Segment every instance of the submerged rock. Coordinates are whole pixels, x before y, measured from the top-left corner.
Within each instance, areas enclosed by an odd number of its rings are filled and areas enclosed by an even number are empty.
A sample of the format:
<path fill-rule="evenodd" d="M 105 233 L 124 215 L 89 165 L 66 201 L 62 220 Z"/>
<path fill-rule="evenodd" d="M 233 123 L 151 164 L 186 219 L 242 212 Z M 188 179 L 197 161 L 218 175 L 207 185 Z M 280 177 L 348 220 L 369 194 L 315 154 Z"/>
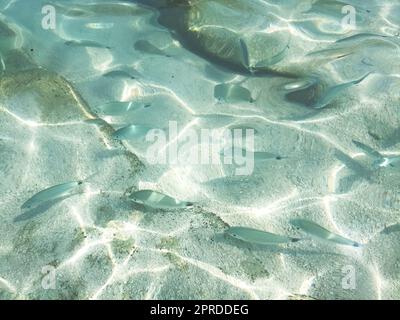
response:
<path fill-rule="evenodd" d="M 273 66 L 284 59 L 290 40 L 290 33 L 283 30 L 284 24 L 268 11 L 268 7 L 260 3 L 249 2 L 237 0 L 202 0 L 193 2 L 183 0 L 139 1 L 137 2 L 157 8 L 160 12 L 159 23 L 171 29 L 186 48 L 211 61 L 238 73 L 249 75 L 264 75 L 277 73 L 279 74 L 292 75 L 288 72 L 279 70 Z M 282 29 L 276 27 L 280 25 Z"/>

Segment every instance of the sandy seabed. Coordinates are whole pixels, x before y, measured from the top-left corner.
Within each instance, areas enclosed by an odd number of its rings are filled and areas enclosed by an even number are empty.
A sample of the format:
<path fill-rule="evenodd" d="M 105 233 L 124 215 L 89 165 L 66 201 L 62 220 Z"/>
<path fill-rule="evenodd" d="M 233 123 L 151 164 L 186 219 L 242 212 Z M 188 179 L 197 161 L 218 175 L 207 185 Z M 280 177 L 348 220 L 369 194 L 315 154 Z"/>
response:
<path fill-rule="evenodd" d="M 157 6 L 164 1 L 139 2 L 56 0 L 50 2 L 56 13 L 56 29 L 44 29 L 42 9 L 49 1 L 0 0 L 0 299 L 399 299 L 400 173 L 398 166 L 375 167 L 373 156 L 353 143 L 357 140 L 388 158 L 400 155 L 400 58 L 400 4 L 396 1 L 346 1 L 204 0 L 190 1 L 175 13 L 176 5 L 171 1 L 166 8 Z M 112 138 L 115 131 L 129 124 L 136 124 L 158 129 L 167 128 L 170 121 L 177 121 L 180 129 L 251 128 L 255 130 L 255 150 L 280 156 L 257 162 L 250 176 L 237 176 L 230 165 L 150 165 L 146 158 L 147 142 L 140 138 L 121 141 Z M 237 240 L 224 233 L 231 226 L 243 226 L 304 239 L 294 243 L 261 246 Z M 160 210 L 135 203 L 128 197 L 133 191 L 151 189 L 195 204 L 188 209 Z M 309 238 L 289 223 L 294 217 L 310 220 L 337 234 L 363 244 L 357 248 Z M 23 210 L 20 205 L 39 191 L 65 182 L 85 180 L 82 192 Z M 215 86 L 231 83 L 250 92 L 252 99 L 217 100 Z M 105 114 L 100 106 L 113 101 L 142 101 L 145 106 L 117 115 Z M 356 28 L 344 27 L 342 8 L 350 4 L 356 13 Z M 315 103 L 324 103 L 318 110 Z"/>

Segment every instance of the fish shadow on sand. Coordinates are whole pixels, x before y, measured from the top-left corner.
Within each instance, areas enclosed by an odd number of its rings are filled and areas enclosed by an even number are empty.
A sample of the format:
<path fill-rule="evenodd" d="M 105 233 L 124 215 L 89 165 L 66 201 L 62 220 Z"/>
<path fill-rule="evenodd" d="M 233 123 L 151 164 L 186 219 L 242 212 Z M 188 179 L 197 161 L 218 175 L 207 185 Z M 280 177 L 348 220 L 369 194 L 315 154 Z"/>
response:
<path fill-rule="evenodd" d="M 60 203 L 68 198 L 77 194 L 79 193 L 74 193 L 76 194 L 67 195 L 63 197 L 45 202 L 33 208 L 29 209 L 23 213 L 19 215 L 13 219 L 13 222 L 19 222 L 24 221 L 35 218 L 39 215 L 44 213 L 57 204 Z"/>

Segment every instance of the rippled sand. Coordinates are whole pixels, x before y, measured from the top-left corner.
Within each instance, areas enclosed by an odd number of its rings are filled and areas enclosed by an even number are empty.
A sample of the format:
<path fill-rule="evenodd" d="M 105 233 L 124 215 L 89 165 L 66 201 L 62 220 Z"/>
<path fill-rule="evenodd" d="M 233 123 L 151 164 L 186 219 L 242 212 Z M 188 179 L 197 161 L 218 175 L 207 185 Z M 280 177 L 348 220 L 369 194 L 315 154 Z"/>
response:
<path fill-rule="evenodd" d="M 56 13 L 56 29 L 44 30 L 42 25 L 44 1 L 0 0 L 0 299 L 283 299 L 304 298 L 327 299 L 399 299 L 400 173 L 398 166 L 376 167 L 373 159 L 352 141 L 359 141 L 387 157 L 400 155 L 399 107 L 400 95 L 400 6 L 397 1 L 200 0 L 196 1 L 51 1 Z M 146 158 L 147 144 L 142 141 L 119 142 L 111 137 L 115 130 L 133 123 L 161 129 L 167 128 L 169 121 L 177 121 L 181 133 L 190 128 L 255 128 L 255 149 L 281 156 L 257 163 L 251 176 L 235 176 L 230 165 L 150 165 Z M 304 218 L 364 245 L 357 248 L 309 239 L 283 245 L 257 246 L 231 238 L 224 233 L 229 226 L 243 226 L 303 239 L 303 234 L 288 222 L 294 218 Z M 158 210 L 133 203 L 128 196 L 139 189 L 152 189 L 195 204 L 192 209 Z M 57 201 L 47 202 L 28 210 L 22 210 L 21 205 L 37 192 L 58 184 L 86 179 L 85 192 Z M 214 87 L 224 83 L 237 84 L 247 89 L 255 100 L 232 103 L 216 101 Z M 149 106 L 118 116 L 104 115 L 98 107 L 113 101 L 141 100 L 149 101 Z M 350 4 L 357 12 L 355 28 L 344 25 L 342 8 Z M 311 79 L 318 85 L 292 91 L 288 90 Z M 321 109 L 315 108 L 315 101 L 328 101 Z M 328 90 L 342 84 L 350 84 L 339 90 Z M 52 274 L 54 286 L 46 286 Z"/>

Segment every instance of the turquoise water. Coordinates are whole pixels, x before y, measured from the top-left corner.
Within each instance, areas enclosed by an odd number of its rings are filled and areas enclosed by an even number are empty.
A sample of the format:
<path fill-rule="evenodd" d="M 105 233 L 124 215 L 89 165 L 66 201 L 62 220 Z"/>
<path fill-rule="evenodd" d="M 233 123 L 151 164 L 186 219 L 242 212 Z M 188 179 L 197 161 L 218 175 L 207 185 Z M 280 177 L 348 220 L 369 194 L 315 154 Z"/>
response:
<path fill-rule="evenodd" d="M 0 0 L 0 299 L 399 299 L 400 183 L 400 106 L 400 5 L 398 1 L 270 0 L 222 0 L 78 1 Z"/>

